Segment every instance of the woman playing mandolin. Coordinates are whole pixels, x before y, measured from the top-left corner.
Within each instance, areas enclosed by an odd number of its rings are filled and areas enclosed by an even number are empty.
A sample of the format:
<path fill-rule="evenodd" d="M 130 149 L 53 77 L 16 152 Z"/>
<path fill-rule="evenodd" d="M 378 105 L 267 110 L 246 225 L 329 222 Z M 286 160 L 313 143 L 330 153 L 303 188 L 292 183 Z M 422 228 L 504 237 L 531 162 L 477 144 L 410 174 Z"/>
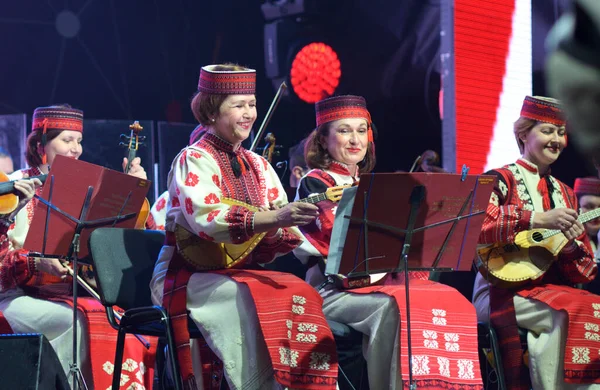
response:
<path fill-rule="evenodd" d="M 41 193 L 40 180 L 27 178 L 48 173 L 57 154 L 77 159 L 82 155 L 83 112 L 66 105 L 39 107 L 34 111 L 32 131 L 27 140 L 26 158 L 30 168 L 14 172 L 8 179 L 16 180 L 14 186 L 19 195 L 18 205 L 13 211 L 5 214 L 0 220 L 0 309 L 15 333 L 39 332 L 45 334 L 57 354 L 69 379 L 69 366 L 72 361 L 72 332 L 71 285 L 68 268 L 58 259 L 27 257 L 27 248 L 21 248 L 28 232 L 37 200 L 33 199 L 33 195 Z M 87 321 L 88 313 L 96 312 L 105 317 L 101 304 L 95 300 L 80 298 L 78 302 L 83 311 L 79 312 L 78 333 L 80 350 L 78 363 L 90 388 L 104 389 L 110 386 L 113 378 L 101 369 L 104 362 L 114 360 L 116 333 L 105 321 Z M 126 349 L 126 355 L 139 363 L 144 359 L 144 349 L 138 342 L 129 342 Z M 146 174 L 138 158 L 131 163 L 130 174 L 145 179 Z M 147 382 L 137 384 L 149 386 L 152 378 L 147 378 Z M 101 340 L 99 345 L 90 340 Z M 90 334 L 102 335 L 90 338 Z"/>
<path fill-rule="evenodd" d="M 314 205 L 296 202 L 288 204 L 284 190 L 274 170 L 264 158 L 245 149 L 241 144 L 249 135 L 257 116 L 255 90 L 256 71 L 239 66 L 227 64 L 206 66 L 201 69 L 198 88 L 191 104 L 192 112 L 205 130 L 196 142 L 182 150 L 173 162 L 168 179 L 169 199 L 166 221 L 167 242 L 158 258 L 151 285 L 153 301 L 170 309 L 179 353 L 179 360 L 184 381 L 193 388 L 200 379 L 201 371 L 192 365 L 191 353 L 196 353 L 193 342 L 190 352 L 187 313 L 199 328 L 213 351 L 223 363 L 225 376 L 230 388 L 241 389 L 309 388 L 332 389 L 336 388 L 337 370 L 334 341 L 321 310 L 321 298 L 309 285 L 292 275 L 264 270 L 258 265 L 290 251 L 301 243 L 302 236 L 295 226 L 313 222 L 318 212 Z M 234 263 L 221 263 L 222 255 L 209 249 L 226 250 L 234 245 L 243 246 L 248 243 L 250 253 Z M 181 232 L 188 234 L 181 240 Z"/>
<path fill-rule="evenodd" d="M 293 253 L 309 266 L 307 281 L 318 289 L 324 300 L 323 309 L 328 319 L 346 324 L 364 334 L 364 353 L 367 364 L 370 389 L 401 389 L 408 381 L 407 329 L 400 325 L 406 312 L 405 289 L 399 277 L 385 276 L 385 284 L 342 290 L 324 282 L 323 263 L 328 254 L 336 208 L 336 204 L 327 200 L 317 203 L 320 213 L 316 222 L 300 227 L 307 240 Z M 448 388 L 481 389 L 482 383 L 478 367 L 476 346 L 477 342 L 476 318 L 473 306 L 457 291 L 447 286 L 427 280 L 428 274 L 424 272 L 411 272 L 411 305 L 413 312 L 426 313 L 414 322 L 412 334 L 413 360 L 418 359 L 418 368 L 413 369 L 420 388 Z M 375 166 L 375 150 L 371 117 L 364 98 L 357 96 L 337 96 L 316 102 L 316 128 L 306 141 L 305 156 L 308 167 L 312 169 L 300 180 L 297 197 L 304 198 L 314 193 L 322 193 L 328 188 L 356 182 L 360 173 L 369 173 Z M 437 340 L 442 334 L 459 335 L 444 350 L 444 343 Z M 443 320 L 439 320 L 433 313 L 443 313 Z"/>
<path fill-rule="evenodd" d="M 578 220 L 578 204 L 573 190 L 549 174 L 550 167 L 559 157 L 567 143 L 565 122 L 560 104 L 555 99 L 527 96 L 524 101 L 520 117 L 514 124 L 514 132 L 522 157 L 514 163 L 488 172 L 498 178 L 498 184 L 491 196 L 479 241 L 483 245 L 498 244 L 498 251 L 508 247 L 507 258 L 513 253 L 510 244 L 520 243 L 517 233 L 539 228 L 543 234 L 556 230 L 564 246 L 555 258 L 543 248 L 530 249 L 529 254 L 538 256 L 543 250 L 550 265 L 546 272 L 532 281 L 507 288 L 490 285 L 481 274 L 477 275 L 473 299 L 480 321 L 490 321 L 499 335 L 508 389 L 581 389 L 600 385 L 600 360 L 597 342 L 600 321 L 597 314 L 600 297 L 571 287 L 576 284 L 589 282 L 596 276 L 597 270 L 583 226 Z M 523 363 L 517 326 L 528 330 L 529 370 Z M 529 257 L 515 259 L 514 264 L 527 264 Z M 479 265 L 485 265 L 485 255 Z M 542 267 L 538 259 L 535 265 Z M 520 275 L 506 275 L 516 278 Z"/>

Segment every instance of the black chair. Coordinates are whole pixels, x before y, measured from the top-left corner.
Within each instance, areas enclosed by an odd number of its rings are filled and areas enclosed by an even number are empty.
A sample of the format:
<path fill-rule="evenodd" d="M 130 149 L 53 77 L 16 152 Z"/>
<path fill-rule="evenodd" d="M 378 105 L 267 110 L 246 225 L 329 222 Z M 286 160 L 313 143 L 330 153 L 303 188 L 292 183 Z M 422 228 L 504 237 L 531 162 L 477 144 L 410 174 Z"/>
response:
<path fill-rule="evenodd" d="M 165 232 L 133 229 L 107 228 L 98 228 L 92 232 L 89 241 L 90 252 L 96 275 L 96 279 L 102 303 L 105 307 L 110 325 L 118 331 L 113 378 L 113 389 L 118 389 L 121 374 L 125 337 L 127 333 L 145 336 L 165 337 L 169 352 L 167 358 L 172 369 L 175 389 L 183 390 L 183 386 L 176 353 L 170 353 L 176 350 L 169 316 L 165 309 L 152 303 L 149 285 L 157 258 L 163 244 L 165 236 Z M 119 324 L 114 317 L 113 306 L 118 306 L 125 311 Z M 190 326 L 190 338 L 202 338 L 198 329 L 194 326 Z"/>

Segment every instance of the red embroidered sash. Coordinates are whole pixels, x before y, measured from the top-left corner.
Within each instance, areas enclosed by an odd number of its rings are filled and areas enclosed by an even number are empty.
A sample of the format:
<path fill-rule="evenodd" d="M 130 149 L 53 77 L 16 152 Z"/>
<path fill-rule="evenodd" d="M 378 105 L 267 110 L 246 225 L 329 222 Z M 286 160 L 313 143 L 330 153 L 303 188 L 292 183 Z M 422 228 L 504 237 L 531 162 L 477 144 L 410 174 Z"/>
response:
<path fill-rule="evenodd" d="M 565 286 L 547 284 L 524 289 L 518 292 L 520 296 L 542 302 L 556 310 L 563 310 L 567 312 L 569 320 L 564 359 L 564 382 L 575 384 L 592 383 L 600 383 L 600 358 L 598 351 L 600 344 L 600 297 L 586 291 Z"/>
<path fill-rule="evenodd" d="M 335 389 L 337 381 L 337 357 L 334 339 L 322 312 L 322 298 L 313 288 L 300 279 L 290 274 L 271 271 L 236 270 L 230 269 L 215 272 L 228 276 L 239 283 L 243 283 L 247 285 L 254 300 L 262 332 L 270 354 L 276 380 L 284 386 L 299 389 Z M 189 347 L 189 334 L 187 326 L 187 283 L 192 272 L 185 270 L 179 255 L 175 252 L 170 264 L 165 283 L 163 303 L 172 317 L 172 322 L 178 348 L 179 363 L 186 388 L 193 389 L 196 385 L 194 380 Z M 185 317 L 185 327 L 182 325 Z"/>
<path fill-rule="evenodd" d="M 478 357 L 477 324 L 475 310 L 471 303 L 455 290 L 445 285 L 425 280 L 415 280 L 411 279 L 410 286 L 411 313 L 411 333 L 413 364 L 413 377 L 419 389 L 483 389 Z M 404 286 L 372 286 L 346 291 L 359 294 L 382 293 L 394 298 L 399 307 L 401 320 L 400 363 L 404 385 L 408 387 L 409 375 L 405 288 Z"/>
<path fill-rule="evenodd" d="M 106 389 L 111 388 L 112 382 L 117 336 L 117 332 L 109 325 L 104 308 L 101 303 L 91 298 L 77 298 L 78 307 L 86 316 L 88 323 L 89 347 L 94 389 Z M 120 385 L 120 389 L 152 388 L 153 382 L 157 341 L 156 337 L 143 336 L 152 345 L 148 351 L 133 335 L 127 335 L 125 345 Z M 63 299 L 59 298 L 53 300 L 67 303 L 72 306 L 72 300 L 67 298 Z"/>

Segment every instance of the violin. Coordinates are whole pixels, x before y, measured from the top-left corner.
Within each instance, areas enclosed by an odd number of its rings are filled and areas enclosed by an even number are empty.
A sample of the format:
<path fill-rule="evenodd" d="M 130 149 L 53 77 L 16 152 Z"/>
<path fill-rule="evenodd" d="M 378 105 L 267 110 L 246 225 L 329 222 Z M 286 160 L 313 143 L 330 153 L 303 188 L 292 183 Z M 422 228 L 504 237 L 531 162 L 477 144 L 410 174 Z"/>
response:
<path fill-rule="evenodd" d="M 144 145 L 145 136 L 140 136 L 139 134 L 143 129 L 138 120 L 133 123 L 129 126 L 130 132 L 129 136 L 122 134 L 120 135 L 121 141 L 119 145 L 127 148 L 127 163 L 124 170 L 124 173 L 128 173 L 131 166 L 131 162 L 135 159 L 139 146 Z M 138 214 L 135 225 L 135 229 L 144 229 L 148 217 L 150 212 L 150 205 L 148 199 L 146 198 Z"/>
<path fill-rule="evenodd" d="M 280 146 L 276 144 L 276 139 L 273 133 L 267 133 L 267 134 L 264 139 L 264 140 L 266 144 L 263 149 L 262 153 L 262 157 L 264 157 L 270 164 L 272 161 L 273 156 L 278 154 L 279 153 L 275 150 Z"/>
<path fill-rule="evenodd" d="M 439 154 L 432 150 L 426 150 L 416 158 L 409 172 L 419 172 L 442 173 L 448 173 L 445 169 L 439 166 L 440 160 Z"/>
<path fill-rule="evenodd" d="M 18 191 L 14 189 L 14 184 L 17 180 L 10 181 L 8 177 L 4 172 L 0 172 L 0 214 L 9 214 L 13 212 L 17 207 L 19 202 Z M 22 179 L 20 180 L 35 179 L 39 179 L 43 184 L 46 180 L 48 175 L 41 175 Z"/>

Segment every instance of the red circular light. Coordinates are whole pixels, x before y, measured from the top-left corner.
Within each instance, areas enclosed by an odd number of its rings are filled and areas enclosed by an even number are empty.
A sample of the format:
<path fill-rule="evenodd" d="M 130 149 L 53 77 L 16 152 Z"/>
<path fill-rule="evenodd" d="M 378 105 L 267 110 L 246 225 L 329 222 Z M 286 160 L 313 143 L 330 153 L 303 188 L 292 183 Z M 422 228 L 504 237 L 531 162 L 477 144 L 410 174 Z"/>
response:
<path fill-rule="evenodd" d="M 299 98 L 308 103 L 314 103 L 332 95 L 339 84 L 341 75 L 340 62 L 336 53 L 328 44 L 317 42 L 313 42 L 303 47 L 296 55 L 292 63 L 290 74 L 291 84 L 294 91 Z"/>

